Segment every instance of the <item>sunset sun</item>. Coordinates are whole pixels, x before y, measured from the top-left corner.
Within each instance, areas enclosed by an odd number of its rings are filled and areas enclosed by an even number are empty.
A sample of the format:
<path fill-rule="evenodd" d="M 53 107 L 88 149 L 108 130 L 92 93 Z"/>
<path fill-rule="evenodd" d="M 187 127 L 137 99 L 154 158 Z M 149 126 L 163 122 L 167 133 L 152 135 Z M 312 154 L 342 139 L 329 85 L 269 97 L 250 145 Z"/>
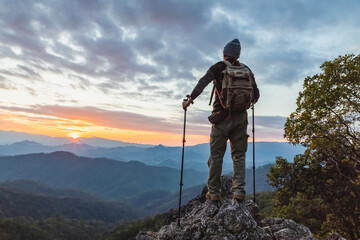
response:
<path fill-rule="evenodd" d="M 73 140 L 77 140 L 80 136 L 79 133 L 70 133 L 68 136 L 72 138 Z"/>

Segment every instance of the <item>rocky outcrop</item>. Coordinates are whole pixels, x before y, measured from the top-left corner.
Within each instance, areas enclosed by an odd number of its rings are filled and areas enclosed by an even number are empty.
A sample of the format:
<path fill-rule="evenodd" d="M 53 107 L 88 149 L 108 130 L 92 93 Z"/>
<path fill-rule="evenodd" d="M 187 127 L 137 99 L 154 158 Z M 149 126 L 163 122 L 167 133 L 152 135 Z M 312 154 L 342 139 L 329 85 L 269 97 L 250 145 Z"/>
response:
<path fill-rule="evenodd" d="M 225 239 L 230 240 L 238 240 L 242 239 L 255 240 L 279 240 L 285 239 L 294 240 L 296 239 L 309 240 L 313 239 L 310 230 L 305 226 L 298 224 L 291 220 L 276 218 L 271 218 L 261 221 L 258 211 L 257 205 L 250 201 L 239 203 L 233 200 L 230 190 L 232 183 L 232 177 L 228 175 L 222 176 L 222 199 L 220 204 L 216 204 L 205 198 L 207 190 L 205 186 L 201 194 L 181 208 L 180 226 L 178 226 L 177 215 L 177 211 L 171 211 L 166 219 L 167 225 L 163 226 L 158 232 L 140 232 L 135 239 L 140 240 L 198 240 L 202 239 L 217 240 Z"/>
<path fill-rule="evenodd" d="M 326 240 L 346 240 L 346 239 L 342 237 L 342 236 L 336 233 L 334 233 L 330 235 Z"/>
<path fill-rule="evenodd" d="M 311 239 L 316 240 L 315 238 L 311 237 L 312 235 L 309 228 L 306 227 L 302 225 L 298 224 L 294 221 L 289 219 L 277 218 L 268 218 L 261 221 L 260 224 L 267 234 L 271 235 L 271 239 L 282 240 L 290 240 L 294 239 L 311 240 Z"/>

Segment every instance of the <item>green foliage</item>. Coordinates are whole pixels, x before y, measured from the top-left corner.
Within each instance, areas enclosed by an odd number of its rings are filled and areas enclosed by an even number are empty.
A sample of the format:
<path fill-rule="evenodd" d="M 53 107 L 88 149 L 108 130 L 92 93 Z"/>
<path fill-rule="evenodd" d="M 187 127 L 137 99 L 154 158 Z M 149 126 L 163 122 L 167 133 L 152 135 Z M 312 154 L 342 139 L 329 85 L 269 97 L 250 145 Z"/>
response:
<path fill-rule="evenodd" d="M 323 73 L 306 78 L 304 84 L 304 91 L 299 93 L 296 111 L 290 115 L 285 124 L 285 132 L 284 136 L 291 142 L 295 144 L 302 144 L 309 147 L 310 151 L 321 151 L 322 156 L 335 164 L 346 159 L 347 163 L 352 165 L 358 174 L 360 171 L 360 140 L 359 136 L 360 124 L 360 56 L 347 55 L 338 58 L 333 61 L 327 61 L 321 66 Z M 343 174 L 339 168 L 339 174 Z M 358 176 L 349 176 L 353 178 Z"/>
<path fill-rule="evenodd" d="M 113 229 L 103 234 L 103 236 L 99 239 L 104 240 L 135 240 L 135 238 L 139 231 L 158 231 L 164 224 L 164 219 L 167 214 L 168 213 L 163 213 L 165 214 L 159 214 L 152 218 L 150 217 L 146 217 L 146 218 L 135 221 L 129 222 L 125 222 L 119 225 Z"/>
<path fill-rule="evenodd" d="M 319 165 L 318 168 L 310 167 L 306 158 L 302 155 L 297 155 L 294 160 L 294 163 L 288 163 L 285 158 L 277 157 L 276 166 L 271 169 L 268 175 L 270 183 L 277 189 L 273 202 L 273 216 L 292 219 L 307 226 L 315 233 L 320 232 L 322 223 L 326 217 L 324 213 L 323 202 L 315 190 L 315 184 L 319 183 L 316 178 L 319 174 L 322 168 Z"/>
<path fill-rule="evenodd" d="M 272 214 L 273 204 L 272 204 L 274 196 L 274 192 L 266 191 L 268 192 L 262 192 L 257 195 L 257 203 L 259 207 L 259 210 L 261 218 L 273 217 L 272 216 Z"/>
<path fill-rule="evenodd" d="M 116 222 L 122 220 L 127 220 L 137 218 L 139 214 L 126 205 L 119 202 L 115 203 L 111 202 L 95 201 L 90 201 L 68 197 L 58 197 L 32 194 L 23 192 L 16 189 L 4 187 L 0 187 L 0 218 L 26 216 L 38 219 L 53 217 L 58 217 L 62 216 L 72 218 L 93 219 L 108 222 Z"/>
<path fill-rule="evenodd" d="M 290 163 L 281 157 L 277 159 L 276 166 L 271 169 L 268 175 L 269 183 L 277 189 L 274 201 L 274 210 L 279 216 L 291 218 L 310 227 L 316 233 L 323 236 L 330 232 L 335 231 L 350 239 L 360 239 L 360 99 L 360 56 L 346 55 L 324 63 L 321 67 L 324 72 L 305 79 L 303 91 L 299 93 L 296 111 L 290 115 L 285 124 L 285 137 L 294 144 L 301 144 L 307 147 L 305 154 L 294 157 L 294 163 Z"/>
<path fill-rule="evenodd" d="M 24 179 L 20 179 L 13 181 L 8 181 L 0 183 L 0 187 L 10 188 L 17 189 L 21 191 L 26 193 L 30 193 L 38 195 L 45 195 L 57 197 L 66 197 L 77 198 L 86 200 L 91 201 L 101 201 L 106 199 L 96 194 L 79 190 L 70 189 L 62 188 L 55 188 L 49 185 L 42 182 Z"/>
<path fill-rule="evenodd" d="M 271 191 L 264 191 L 266 192 L 262 192 L 256 193 L 256 202 L 259 208 L 260 215 L 262 219 L 273 216 L 273 201 L 274 195 L 275 193 Z M 253 194 L 248 194 L 250 195 L 247 195 L 245 200 L 252 200 L 253 198 Z"/>
<path fill-rule="evenodd" d="M 71 240 L 96 240 L 106 228 L 106 226 L 103 222 L 93 221 L 88 221 L 64 218 L 52 218 L 40 220 L 35 220 L 31 218 L 19 217 L 21 218 L 5 218 L 0 221 L 0 239 L 13 240 L 52 240 L 56 239 L 58 240 L 62 239 Z"/>

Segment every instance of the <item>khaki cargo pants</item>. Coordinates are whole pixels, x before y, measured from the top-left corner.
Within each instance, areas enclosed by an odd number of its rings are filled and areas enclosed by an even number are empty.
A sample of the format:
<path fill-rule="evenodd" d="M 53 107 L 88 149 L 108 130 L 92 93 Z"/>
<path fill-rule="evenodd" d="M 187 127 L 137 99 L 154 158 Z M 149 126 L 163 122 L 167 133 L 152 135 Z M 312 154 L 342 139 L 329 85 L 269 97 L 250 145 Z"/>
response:
<path fill-rule="evenodd" d="M 210 137 L 210 156 L 208 162 L 209 171 L 208 182 L 208 190 L 211 196 L 220 196 L 221 186 L 220 181 L 222 170 L 223 157 L 225 153 L 228 139 L 230 140 L 231 152 L 233 163 L 233 184 L 231 190 L 233 194 L 245 196 L 245 154 L 247 150 L 248 141 L 247 126 L 248 122 L 247 117 L 247 112 L 243 112 L 239 113 L 232 113 L 222 122 L 218 124 L 213 124 L 212 127 Z"/>

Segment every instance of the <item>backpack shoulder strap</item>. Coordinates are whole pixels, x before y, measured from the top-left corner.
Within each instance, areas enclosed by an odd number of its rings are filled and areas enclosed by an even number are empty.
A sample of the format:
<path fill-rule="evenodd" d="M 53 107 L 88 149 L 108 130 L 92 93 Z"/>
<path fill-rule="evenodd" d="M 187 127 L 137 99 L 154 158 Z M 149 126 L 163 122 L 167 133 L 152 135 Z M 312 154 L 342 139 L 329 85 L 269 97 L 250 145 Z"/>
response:
<path fill-rule="evenodd" d="M 232 66 L 232 65 L 229 61 L 225 60 L 223 62 L 225 63 L 227 67 Z"/>

